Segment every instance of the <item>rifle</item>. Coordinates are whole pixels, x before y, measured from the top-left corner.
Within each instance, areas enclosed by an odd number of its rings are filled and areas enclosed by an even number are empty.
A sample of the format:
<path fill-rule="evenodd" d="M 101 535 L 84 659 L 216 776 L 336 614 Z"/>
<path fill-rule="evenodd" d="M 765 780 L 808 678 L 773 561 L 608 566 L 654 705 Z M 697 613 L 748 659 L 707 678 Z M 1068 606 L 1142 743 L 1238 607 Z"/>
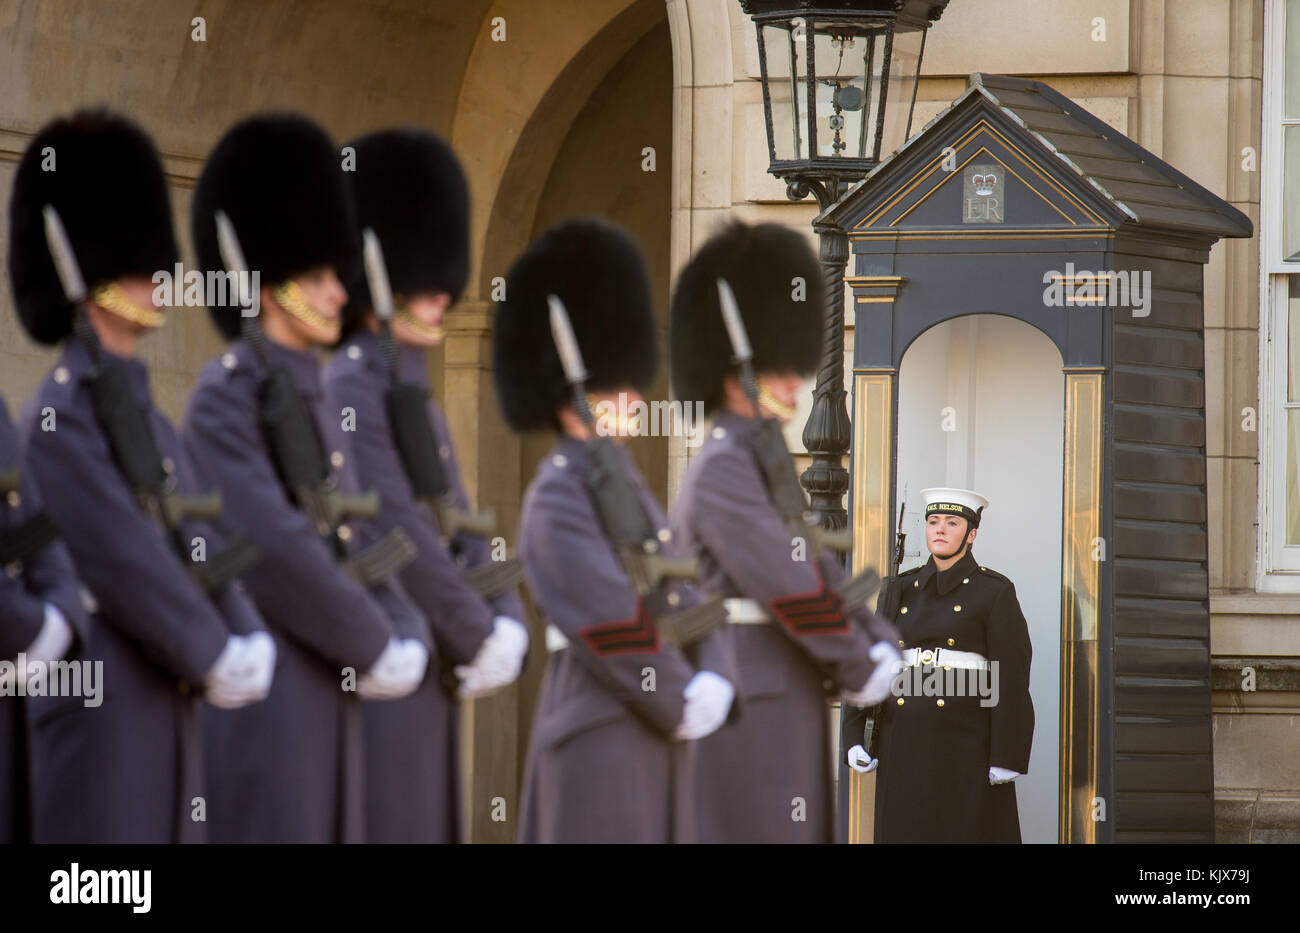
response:
<path fill-rule="evenodd" d="M 405 474 L 416 500 L 433 515 L 443 543 L 449 546 L 456 535 L 462 533 L 485 537 L 492 534 L 496 526 L 495 514 L 490 510 L 472 512 L 461 508 L 443 465 L 439 442 L 430 421 L 428 391 L 421 385 L 400 381 L 398 369 L 398 349 L 391 331 L 394 303 L 380 242 L 372 228 L 363 231 L 365 269 L 373 306 L 380 327 L 379 338 L 390 376 L 385 402 L 393 439 Z M 522 578 L 522 567 L 515 558 L 502 561 L 492 561 L 466 571 L 468 582 L 486 599 L 493 599 L 517 585 Z"/>
<path fill-rule="evenodd" d="M 305 514 L 342 569 L 362 585 L 373 586 L 395 574 L 411 562 L 416 553 L 414 545 L 400 528 L 393 529 L 384 538 L 364 549 L 350 554 L 347 543 L 352 533 L 344 527 L 348 519 L 374 519 L 380 508 L 378 493 L 342 494 L 323 448 L 316 423 L 286 368 L 268 362 L 264 337 L 256 315 L 242 316 L 241 335 L 250 345 L 261 370 L 258 387 L 260 423 L 277 476 L 292 502 Z M 222 210 L 215 213 L 220 252 L 226 268 L 239 276 L 249 271 L 232 223 Z"/>
<path fill-rule="evenodd" d="M 94 368 L 89 383 L 96 420 L 107 441 L 114 461 L 140 506 L 163 531 L 183 565 L 204 591 L 211 593 L 253 565 L 259 555 L 249 540 L 233 534 L 223 550 L 202 561 L 194 560 L 182 526 L 187 519 L 215 522 L 221 514 L 222 503 L 219 491 L 195 496 L 179 494 L 170 464 L 161 456 L 149 418 L 136 399 L 125 362 L 104 353 L 85 313 L 86 288 L 70 241 L 55 207 L 47 204 L 43 209 L 47 242 L 66 298 L 75 307 L 74 334 L 90 353 Z"/>
<path fill-rule="evenodd" d="M 759 398 L 760 393 L 752 362 L 752 351 L 734 293 L 726 279 L 718 278 L 717 283 L 721 311 L 733 351 L 733 361 L 740 369 L 739 382 L 754 411 L 753 452 L 769 497 L 783 518 L 791 536 L 807 541 L 814 561 L 818 561 L 824 547 L 844 553 L 852 549 L 852 531 L 847 528 L 830 529 L 818 525 L 808 506 L 808 502 L 794 469 L 794 463 L 778 421 L 763 414 Z M 880 587 L 880 577 L 873 568 L 868 568 L 855 575 L 844 579 L 834 589 L 846 605 L 855 605 L 866 601 Z"/>
<path fill-rule="evenodd" d="M 684 648 L 701 640 L 727 617 L 722 599 L 716 597 L 679 612 L 671 612 L 663 585 L 668 580 L 697 580 L 699 562 L 694 558 L 663 555 L 657 533 L 625 469 L 621 453 L 609 438 L 598 434 L 585 390 L 587 372 L 563 302 L 553 294 L 548 297 L 552 335 L 567 379 L 574 391 L 574 408 L 591 435 L 586 443 L 588 462 L 587 484 L 598 519 L 624 570 L 652 614 L 665 641 Z"/>
<path fill-rule="evenodd" d="M 896 544 L 890 570 L 890 577 L 896 577 L 900 570 L 904 555 L 906 535 L 902 528 L 905 514 L 906 496 L 906 484 L 905 486 L 903 500 L 900 504 L 900 509 L 896 531 Z"/>

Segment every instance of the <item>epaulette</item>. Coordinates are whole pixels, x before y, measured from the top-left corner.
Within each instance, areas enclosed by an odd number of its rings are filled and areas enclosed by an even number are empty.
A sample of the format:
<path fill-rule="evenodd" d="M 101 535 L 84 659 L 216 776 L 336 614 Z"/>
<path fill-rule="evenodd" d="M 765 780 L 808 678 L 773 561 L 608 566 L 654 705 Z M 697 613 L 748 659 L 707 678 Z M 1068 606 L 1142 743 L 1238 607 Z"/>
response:
<path fill-rule="evenodd" d="M 989 576 L 1007 583 L 1011 583 L 1012 581 L 1004 575 L 985 566 L 980 566 L 980 572 L 985 575 Z"/>

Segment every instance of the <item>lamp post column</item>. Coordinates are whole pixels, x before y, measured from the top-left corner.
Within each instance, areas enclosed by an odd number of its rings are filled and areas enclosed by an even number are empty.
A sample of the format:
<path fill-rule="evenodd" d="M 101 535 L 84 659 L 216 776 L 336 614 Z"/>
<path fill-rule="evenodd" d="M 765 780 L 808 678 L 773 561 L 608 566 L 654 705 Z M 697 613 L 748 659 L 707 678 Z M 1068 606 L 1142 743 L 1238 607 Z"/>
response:
<path fill-rule="evenodd" d="M 844 382 L 844 317 L 843 294 L 844 272 L 849 253 L 847 233 L 835 225 L 818 223 L 814 228 L 820 239 L 819 255 L 823 274 L 824 327 L 822 359 L 815 386 L 813 406 L 802 435 L 804 446 L 813 460 L 801 476 L 801 482 L 810 497 L 812 509 L 822 527 L 841 528 L 848 524 L 844 498 L 850 477 L 842 462 L 851 444 L 852 430 L 847 410 Z M 789 184 L 789 196 L 803 198 L 810 191 L 815 194 L 822 212 L 834 202 L 841 186 L 837 179 L 826 184 L 811 182 Z"/>

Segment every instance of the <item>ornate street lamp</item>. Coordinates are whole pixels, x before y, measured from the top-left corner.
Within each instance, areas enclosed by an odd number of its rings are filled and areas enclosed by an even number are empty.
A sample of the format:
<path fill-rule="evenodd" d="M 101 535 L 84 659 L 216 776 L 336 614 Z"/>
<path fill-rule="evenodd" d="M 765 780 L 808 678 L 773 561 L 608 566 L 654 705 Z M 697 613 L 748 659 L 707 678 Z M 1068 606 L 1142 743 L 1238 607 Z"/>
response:
<path fill-rule="evenodd" d="M 942 13 L 950 0 L 739 0 L 744 11 L 754 21 L 757 36 L 771 174 L 786 181 L 788 198 L 800 201 L 812 192 L 823 211 L 908 138 L 927 29 Z M 852 440 L 843 380 L 843 271 L 849 254 L 846 232 L 831 225 L 813 225 L 819 236 L 826 308 L 824 353 L 816 384 L 813 408 L 802 437 L 813 463 L 800 477 L 822 525 L 842 528 L 848 519 L 842 502 L 849 480 L 841 461 Z"/>

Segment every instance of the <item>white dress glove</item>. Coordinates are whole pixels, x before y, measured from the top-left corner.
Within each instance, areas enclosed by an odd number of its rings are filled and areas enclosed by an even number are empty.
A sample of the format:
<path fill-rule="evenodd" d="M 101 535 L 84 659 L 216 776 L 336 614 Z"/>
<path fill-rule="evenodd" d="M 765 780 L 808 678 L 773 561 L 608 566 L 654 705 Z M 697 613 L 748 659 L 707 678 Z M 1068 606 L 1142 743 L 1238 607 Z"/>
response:
<path fill-rule="evenodd" d="M 268 633 L 259 631 L 248 635 L 232 635 L 228 639 L 225 647 L 205 677 L 205 699 L 214 706 L 225 709 L 238 708 L 264 699 L 269 692 L 274 673 L 276 654 L 274 641 Z"/>
<path fill-rule="evenodd" d="M 458 694 L 461 699 L 469 699 L 489 694 L 515 681 L 519 676 L 529 645 L 529 637 L 526 627 L 514 619 L 499 615 L 494 621 L 494 630 L 484 641 L 470 664 L 455 666 L 454 672 L 460 680 Z"/>
<path fill-rule="evenodd" d="M 724 724 L 735 696 L 735 688 L 728 680 L 717 674 L 709 671 L 700 671 L 692 677 L 682 693 L 686 700 L 682 721 L 673 733 L 673 738 L 684 740 L 700 739 L 714 732 Z"/>
<path fill-rule="evenodd" d="M 424 679 L 429 659 L 429 651 L 421 641 L 408 638 L 400 639 L 393 637 L 370 669 L 359 677 L 356 685 L 358 694 L 365 699 L 380 700 L 400 699 L 413 693 Z"/>
<path fill-rule="evenodd" d="M 877 768 L 879 760 L 871 757 L 862 745 L 855 745 L 847 753 L 848 766 L 858 773 L 870 773 Z"/>
<path fill-rule="evenodd" d="M 895 647 L 887 642 L 881 641 L 872 646 L 869 655 L 876 665 L 865 684 L 856 692 L 843 692 L 843 700 L 850 705 L 861 707 L 869 707 L 882 702 L 890 696 L 892 683 L 901 667 L 901 656 Z"/>
<path fill-rule="evenodd" d="M 15 672 L 18 683 L 22 685 L 32 682 L 43 681 L 48 672 L 48 665 L 65 657 L 73 641 L 73 630 L 57 606 L 47 602 L 44 607 L 44 617 L 42 626 L 36 638 L 24 653 L 26 663 L 16 666 Z M 29 666 L 34 662 L 41 662 L 35 677 L 29 678 Z"/>
<path fill-rule="evenodd" d="M 992 785 L 1000 784 L 1009 782 L 1020 776 L 1022 773 L 994 766 L 990 766 L 989 771 L 989 780 Z"/>

